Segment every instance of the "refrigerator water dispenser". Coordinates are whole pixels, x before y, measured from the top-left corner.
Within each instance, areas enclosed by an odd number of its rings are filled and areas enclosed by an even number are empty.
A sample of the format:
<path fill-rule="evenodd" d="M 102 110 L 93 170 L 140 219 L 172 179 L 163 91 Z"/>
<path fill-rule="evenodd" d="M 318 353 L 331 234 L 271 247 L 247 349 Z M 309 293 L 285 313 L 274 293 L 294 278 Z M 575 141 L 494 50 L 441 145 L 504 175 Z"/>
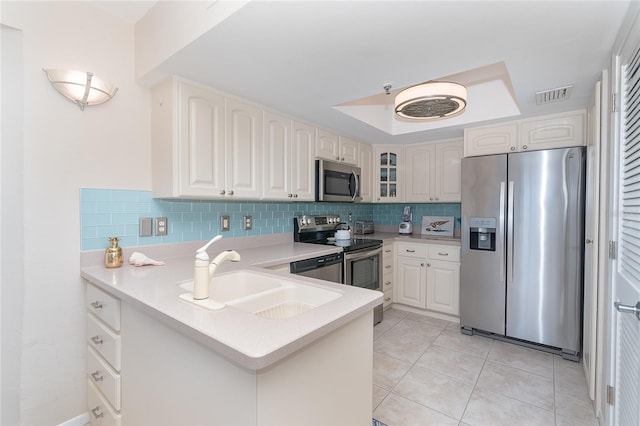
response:
<path fill-rule="evenodd" d="M 481 250 L 496 251 L 496 218 L 470 218 L 469 223 L 469 232 L 470 250 Z"/>

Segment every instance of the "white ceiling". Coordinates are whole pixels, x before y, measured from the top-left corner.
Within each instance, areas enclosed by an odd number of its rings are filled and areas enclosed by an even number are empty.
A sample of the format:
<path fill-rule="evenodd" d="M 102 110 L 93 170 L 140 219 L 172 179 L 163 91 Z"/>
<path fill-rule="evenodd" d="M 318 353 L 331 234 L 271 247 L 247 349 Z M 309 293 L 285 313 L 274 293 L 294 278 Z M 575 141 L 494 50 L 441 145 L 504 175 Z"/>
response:
<path fill-rule="evenodd" d="M 425 130 L 420 124 L 395 136 L 354 116 L 369 114 L 361 110 L 349 115 L 339 105 L 382 94 L 385 83 L 391 83 L 394 90 L 431 80 L 495 66 L 505 67 L 511 84 L 511 101 L 524 117 L 585 108 L 602 70 L 609 66 L 611 49 L 629 3 L 625 1 L 300 1 L 252 1 L 163 64 L 160 70 L 189 78 L 314 123 L 333 131 L 367 143 L 412 143 L 460 136 L 469 122 L 491 120 L 493 112 L 503 109 L 513 112 L 513 108 L 502 105 L 497 96 L 469 96 L 469 113 L 475 110 L 479 118 L 441 120 L 439 129 Z M 535 105 L 535 92 L 573 84 L 570 100 L 539 106 Z"/>

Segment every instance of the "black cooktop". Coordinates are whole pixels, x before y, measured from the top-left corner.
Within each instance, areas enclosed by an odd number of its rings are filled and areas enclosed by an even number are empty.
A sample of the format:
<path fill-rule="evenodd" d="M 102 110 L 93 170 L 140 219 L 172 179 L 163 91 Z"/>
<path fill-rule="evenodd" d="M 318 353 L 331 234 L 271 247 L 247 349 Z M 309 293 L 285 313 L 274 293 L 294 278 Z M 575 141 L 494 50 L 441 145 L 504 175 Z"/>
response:
<path fill-rule="evenodd" d="M 336 240 L 333 238 L 336 230 L 345 228 L 346 224 L 342 223 L 338 215 L 328 215 L 318 216 L 305 215 L 294 217 L 294 241 L 314 244 L 331 245 L 342 247 L 344 252 L 348 252 L 378 247 L 382 246 L 382 241 L 374 239 L 354 238 L 346 240 Z"/>

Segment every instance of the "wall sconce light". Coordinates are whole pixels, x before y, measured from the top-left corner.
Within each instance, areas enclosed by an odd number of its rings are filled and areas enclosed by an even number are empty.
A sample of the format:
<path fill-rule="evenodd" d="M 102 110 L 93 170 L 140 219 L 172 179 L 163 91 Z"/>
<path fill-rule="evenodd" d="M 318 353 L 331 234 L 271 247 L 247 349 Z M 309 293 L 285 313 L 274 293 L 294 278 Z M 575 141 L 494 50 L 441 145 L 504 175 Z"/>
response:
<path fill-rule="evenodd" d="M 463 112 L 467 103 L 467 88 L 460 84 L 451 82 L 433 81 L 425 82 L 405 89 L 398 93 L 395 99 L 395 111 L 398 116 L 402 118 L 418 120 L 429 120 L 442 118 L 457 115 Z"/>
<path fill-rule="evenodd" d="M 68 99 L 79 106 L 82 111 L 87 106 L 97 105 L 104 103 L 110 100 L 117 92 L 118 88 L 89 72 L 57 69 L 43 69 L 52 86 L 61 94 Z"/>

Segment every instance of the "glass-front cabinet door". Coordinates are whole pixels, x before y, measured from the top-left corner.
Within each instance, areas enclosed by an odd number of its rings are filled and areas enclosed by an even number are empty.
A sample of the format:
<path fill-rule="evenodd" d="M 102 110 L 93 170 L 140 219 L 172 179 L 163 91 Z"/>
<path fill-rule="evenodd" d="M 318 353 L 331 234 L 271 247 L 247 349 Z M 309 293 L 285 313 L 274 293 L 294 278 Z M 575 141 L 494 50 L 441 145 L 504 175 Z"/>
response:
<path fill-rule="evenodd" d="M 375 201 L 380 202 L 399 202 L 401 199 L 400 187 L 401 159 L 400 151 L 395 148 L 381 146 L 377 146 L 375 156 L 375 167 L 374 172 L 377 180 Z"/>

